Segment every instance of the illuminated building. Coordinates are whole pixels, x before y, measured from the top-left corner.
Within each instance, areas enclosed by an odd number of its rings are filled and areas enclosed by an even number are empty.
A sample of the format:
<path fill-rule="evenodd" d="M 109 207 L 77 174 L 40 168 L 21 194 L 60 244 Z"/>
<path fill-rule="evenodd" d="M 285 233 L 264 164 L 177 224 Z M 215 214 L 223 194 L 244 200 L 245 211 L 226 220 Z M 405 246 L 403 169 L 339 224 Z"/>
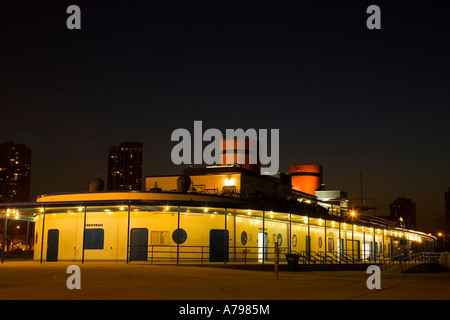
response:
<path fill-rule="evenodd" d="M 31 157 L 31 149 L 23 144 L 16 144 L 12 142 L 7 142 L 0 145 L 0 202 L 24 202 L 29 201 L 30 185 Z"/>
<path fill-rule="evenodd" d="M 109 149 L 108 158 L 108 169 L 107 190 L 142 190 L 142 160 L 143 144 L 140 142 L 125 142 L 117 146 L 113 146 Z"/>
<path fill-rule="evenodd" d="M 13 219 L 11 212 L 20 212 L 20 216 L 32 217 L 35 221 L 34 244 L 34 261 L 146 261 L 150 263 L 207 263 L 211 262 L 230 263 L 273 263 L 276 244 L 281 257 L 289 253 L 298 253 L 302 263 L 374 263 L 421 251 L 433 251 L 435 238 L 424 233 L 360 220 L 357 216 L 329 214 L 329 207 L 312 195 L 288 188 L 290 175 L 259 176 L 254 172 L 234 165 L 185 170 L 181 176 L 156 176 L 146 177 L 146 191 L 102 191 L 50 194 L 38 197 L 36 202 L 25 204 L 0 204 L 0 218 Z"/>

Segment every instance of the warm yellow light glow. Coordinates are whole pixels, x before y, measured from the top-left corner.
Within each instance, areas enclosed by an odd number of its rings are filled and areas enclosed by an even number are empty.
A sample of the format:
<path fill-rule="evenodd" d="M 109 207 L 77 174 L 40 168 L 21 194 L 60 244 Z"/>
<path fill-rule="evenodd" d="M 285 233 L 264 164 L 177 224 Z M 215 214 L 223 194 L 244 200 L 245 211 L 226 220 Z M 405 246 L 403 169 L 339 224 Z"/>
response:
<path fill-rule="evenodd" d="M 235 185 L 235 181 L 234 178 L 226 178 L 224 182 L 225 186 L 233 186 Z"/>
<path fill-rule="evenodd" d="M 273 219 L 273 212 L 271 210 L 269 214 L 271 219 L 272 217 Z"/>
<path fill-rule="evenodd" d="M 168 205 L 167 207 L 166 205 L 165 210 L 168 211 L 169 209 Z"/>
<path fill-rule="evenodd" d="M 208 208 L 204 208 L 204 211 L 205 213 L 208 212 Z"/>

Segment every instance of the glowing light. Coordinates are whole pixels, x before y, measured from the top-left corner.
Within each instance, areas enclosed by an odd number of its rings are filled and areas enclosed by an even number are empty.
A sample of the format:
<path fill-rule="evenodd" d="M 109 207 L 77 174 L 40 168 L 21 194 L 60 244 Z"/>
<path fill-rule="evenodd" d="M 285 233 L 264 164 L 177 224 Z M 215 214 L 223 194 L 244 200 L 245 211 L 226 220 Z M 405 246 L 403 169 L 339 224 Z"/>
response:
<path fill-rule="evenodd" d="M 234 178 L 229 178 L 225 179 L 225 183 L 224 181 L 225 186 L 234 186 L 235 184 Z"/>

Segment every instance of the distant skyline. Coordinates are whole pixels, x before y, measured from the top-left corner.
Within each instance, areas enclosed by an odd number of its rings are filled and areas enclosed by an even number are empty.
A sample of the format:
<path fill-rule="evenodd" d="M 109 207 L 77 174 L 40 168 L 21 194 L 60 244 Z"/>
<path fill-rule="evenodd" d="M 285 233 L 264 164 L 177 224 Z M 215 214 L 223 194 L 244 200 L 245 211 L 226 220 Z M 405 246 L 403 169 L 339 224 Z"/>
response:
<path fill-rule="evenodd" d="M 202 120 L 205 128 L 280 129 L 280 171 L 289 172 L 289 164 L 323 164 L 323 181 L 328 188 L 347 191 L 350 199 L 360 198 L 360 172 L 363 176 L 363 196 L 370 207 L 377 207 L 377 215 L 389 215 L 389 204 L 400 196 L 416 202 L 418 230 L 430 230 L 438 216 L 444 215 L 444 193 L 450 186 L 449 118 L 450 52 L 448 13 L 443 2 L 396 1 L 354 2 L 343 1 L 254 3 L 238 1 L 190 2 L 173 3 L 76 1 L 81 10 L 81 30 L 68 30 L 66 25 L 68 1 L 36 1 L 4 4 L 0 14 L 0 35 L 2 39 L 0 54 L 0 99 L 1 111 L 0 142 L 11 141 L 29 146 L 33 153 L 31 176 L 31 200 L 39 194 L 89 190 L 89 183 L 98 176 L 106 181 L 108 148 L 125 141 L 143 141 L 143 176 L 181 173 L 184 167 L 171 164 L 170 152 L 175 143 L 170 141 L 170 134 L 177 128 L 193 129 L 194 120 Z M 367 6 L 375 4 L 381 8 L 381 30 L 367 30 Z"/>

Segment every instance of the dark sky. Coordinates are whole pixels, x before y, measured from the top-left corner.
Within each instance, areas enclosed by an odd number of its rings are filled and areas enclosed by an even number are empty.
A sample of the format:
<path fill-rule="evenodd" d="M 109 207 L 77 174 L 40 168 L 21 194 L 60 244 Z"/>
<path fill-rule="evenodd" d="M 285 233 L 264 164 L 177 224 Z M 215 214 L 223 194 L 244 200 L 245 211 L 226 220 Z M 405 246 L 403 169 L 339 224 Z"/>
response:
<path fill-rule="evenodd" d="M 363 190 L 369 206 L 378 207 L 377 215 L 389 215 L 389 203 L 399 196 L 411 198 L 416 202 L 419 228 L 428 231 L 438 216 L 444 214 L 444 193 L 450 185 L 449 112 L 450 74 L 450 21 L 448 8 L 439 1 L 325 1 L 159 1 L 11 1 L 2 4 L 0 11 L 0 140 L 26 144 L 32 148 L 32 195 L 64 191 L 86 191 L 90 181 L 98 176 L 106 180 L 108 148 L 123 141 L 142 141 L 144 145 L 144 175 L 181 173 L 182 168 L 172 164 L 169 153 L 175 144 L 169 140 L 173 130 L 183 127 L 193 132 L 193 120 L 202 120 L 204 128 L 280 129 L 280 171 L 288 172 L 289 164 L 318 163 L 324 165 L 324 181 L 329 188 L 347 191 L 351 199 L 360 197 L 360 173 L 363 172 Z M 371 3 L 381 7 L 381 30 L 368 30 L 366 9 Z M 81 7 L 81 30 L 68 30 L 66 9 L 72 3 Z"/>

